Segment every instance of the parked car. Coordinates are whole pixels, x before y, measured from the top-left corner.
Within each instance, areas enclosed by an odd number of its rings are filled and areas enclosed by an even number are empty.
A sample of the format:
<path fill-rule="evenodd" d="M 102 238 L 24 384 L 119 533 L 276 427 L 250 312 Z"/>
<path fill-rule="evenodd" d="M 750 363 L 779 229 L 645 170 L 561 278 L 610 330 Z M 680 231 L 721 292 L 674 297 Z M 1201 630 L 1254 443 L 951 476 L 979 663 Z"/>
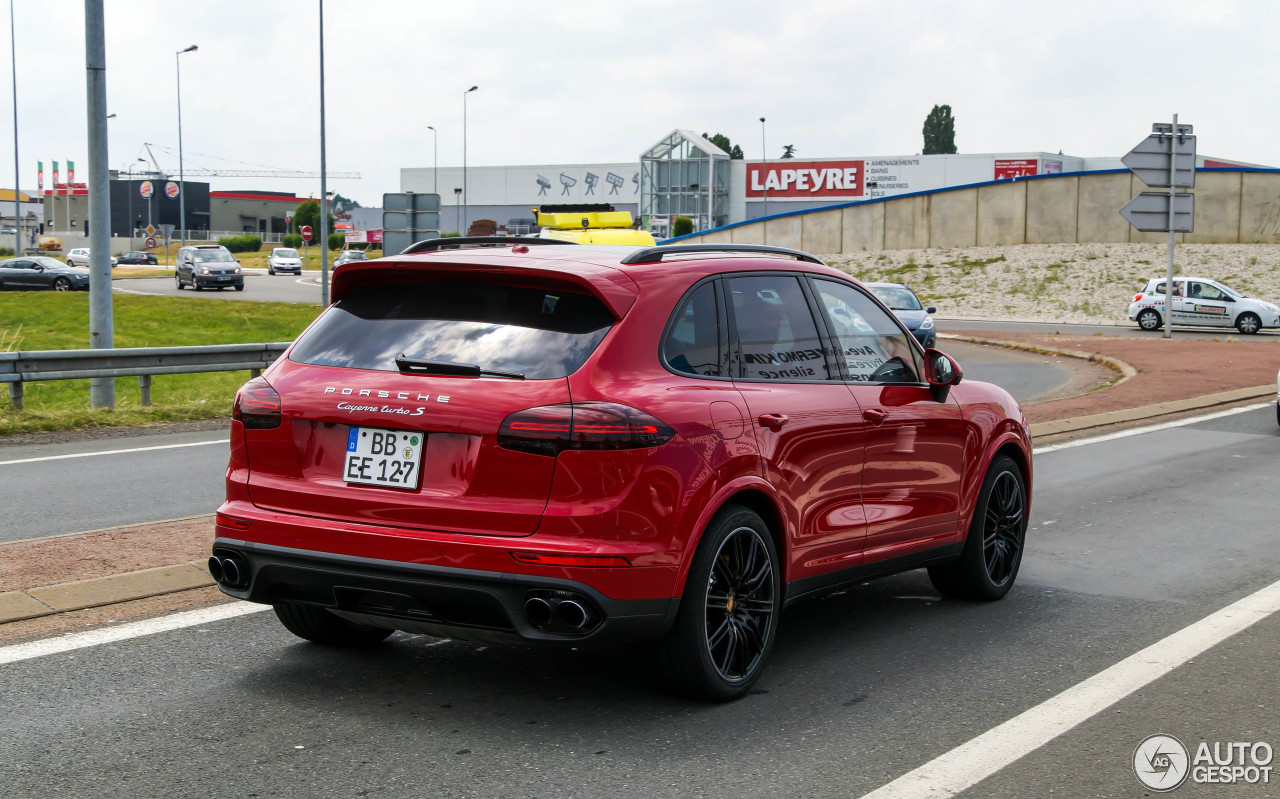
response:
<path fill-rule="evenodd" d="M 896 283 L 867 283 L 867 287 L 893 311 L 925 348 L 935 347 L 936 337 L 935 325 L 931 315 L 936 313 L 936 306 L 925 307 L 913 290 L 904 284 Z"/>
<path fill-rule="evenodd" d="M 88 267 L 90 262 L 90 248 L 75 248 L 68 252 L 66 258 L 66 263 L 73 266 Z M 113 268 L 118 265 L 118 259 L 112 255 L 110 261 Z"/>
<path fill-rule="evenodd" d="M 0 290 L 32 290 L 49 289 L 57 291 L 89 290 L 90 272 L 87 268 L 70 265 L 48 256 L 13 257 L 0 262 Z"/>
<path fill-rule="evenodd" d="M 366 253 L 361 250 L 344 250 L 338 256 L 335 262 L 335 266 L 341 265 L 347 263 L 365 261 L 369 260 Z"/>
<path fill-rule="evenodd" d="M 118 261 L 119 264 L 135 265 L 158 265 L 157 256 L 153 253 L 141 251 L 128 251 L 119 256 Z"/>
<path fill-rule="evenodd" d="M 188 246 L 180 249 L 175 262 L 175 284 L 178 291 L 190 285 L 196 292 L 206 288 L 222 289 L 232 287 L 239 291 L 244 291 L 244 276 L 238 261 L 227 248 L 217 244 Z"/>
<path fill-rule="evenodd" d="M 300 274 L 302 270 L 302 263 L 298 251 L 292 248 L 274 248 L 268 258 L 268 275 L 274 275 L 281 272 L 288 273 Z"/>
<path fill-rule="evenodd" d="M 1175 277 L 1172 308 L 1172 322 L 1176 325 L 1218 327 L 1234 327 L 1241 333 L 1254 334 L 1265 328 L 1280 328 L 1280 307 L 1272 303 L 1251 298 L 1215 280 L 1195 277 Z M 1128 317 L 1144 330 L 1153 331 L 1162 328 L 1165 322 L 1165 279 L 1152 278 L 1129 306 Z"/>
<path fill-rule="evenodd" d="M 944 595 L 996 600 L 1008 593 L 1020 568 L 1031 496 L 1031 449 L 1026 420 L 1012 396 L 996 386 L 965 380 L 952 357 L 923 347 L 866 287 L 808 254 L 776 248 L 729 252 L 716 244 L 620 249 L 525 240 L 510 245 L 430 251 L 340 266 L 333 272 L 332 304 L 268 370 L 242 387 L 234 400 L 226 501 L 218 508 L 210 571 L 228 596 L 273 605 L 280 623 L 301 638 L 326 645 L 372 646 L 399 630 L 465 639 L 569 644 L 645 640 L 667 682 L 681 692 L 720 701 L 745 695 L 764 668 L 787 604 L 875 577 L 924 567 Z"/>

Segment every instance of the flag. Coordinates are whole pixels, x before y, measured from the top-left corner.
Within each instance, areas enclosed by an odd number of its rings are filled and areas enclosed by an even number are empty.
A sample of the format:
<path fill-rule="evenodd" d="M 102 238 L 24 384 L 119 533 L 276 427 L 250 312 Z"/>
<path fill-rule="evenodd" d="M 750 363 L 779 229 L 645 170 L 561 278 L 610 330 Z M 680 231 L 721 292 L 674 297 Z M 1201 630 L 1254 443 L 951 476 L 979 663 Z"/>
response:
<path fill-rule="evenodd" d="M 59 180 L 59 162 L 53 160 L 52 164 L 53 182 L 53 193 L 56 197 Z"/>
<path fill-rule="evenodd" d="M 38 196 L 43 196 L 44 192 L 43 191 L 43 162 L 38 160 Z"/>
<path fill-rule="evenodd" d="M 67 160 L 67 178 L 68 194 L 71 194 L 71 189 L 74 183 L 74 162 Z"/>

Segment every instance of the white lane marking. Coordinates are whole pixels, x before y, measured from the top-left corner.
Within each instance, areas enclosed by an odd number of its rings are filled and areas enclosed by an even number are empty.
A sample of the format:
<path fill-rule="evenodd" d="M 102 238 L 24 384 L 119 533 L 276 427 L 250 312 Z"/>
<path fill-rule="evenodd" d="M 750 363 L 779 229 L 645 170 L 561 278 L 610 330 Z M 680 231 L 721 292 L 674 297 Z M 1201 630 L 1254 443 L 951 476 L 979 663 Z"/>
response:
<path fill-rule="evenodd" d="M 1093 676 L 865 795 L 862 799 L 947 799 L 980 782 L 1202 653 L 1280 610 L 1280 581 L 1277 581 L 1132 655 Z"/>
<path fill-rule="evenodd" d="M 0 461 L 0 466 L 59 460 L 132 453 L 193 447 L 214 444 L 229 444 L 229 437 L 214 440 L 145 447 L 138 447 L 121 449 L 37 457 Z"/>
<path fill-rule="evenodd" d="M 1275 403 L 1265 402 L 1186 418 L 1157 424 L 1124 430 L 1112 433 L 1035 448 L 1032 453 L 1036 455 L 1082 446 L 1134 436 L 1166 429 L 1188 425 L 1271 407 Z"/>
<path fill-rule="evenodd" d="M 63 653 L 74 650 L 156 634 L 270 610 L 270 606 L 238 601 L 164 616 L 19 644 L 0 647 L 0 665 Z"/>

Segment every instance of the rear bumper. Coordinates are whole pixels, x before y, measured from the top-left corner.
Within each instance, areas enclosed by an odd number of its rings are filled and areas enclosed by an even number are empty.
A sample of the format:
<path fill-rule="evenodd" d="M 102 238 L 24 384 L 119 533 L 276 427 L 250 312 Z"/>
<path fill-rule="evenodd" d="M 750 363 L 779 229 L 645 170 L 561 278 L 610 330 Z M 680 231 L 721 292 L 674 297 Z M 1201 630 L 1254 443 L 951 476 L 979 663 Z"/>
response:
<path fill-rule="evenodd" d="M 256 603 L 297 602 L 328 608 L 351 620 L 383 627 L 461 639 L 503 642 L 583 643 L 636 641 L 658 638 L 671 626 L 679 601 L 675 599 L 614 599 L 579 581 L 549 577 L 412 563 L 313 551 L 218 537 L 213 546 L 215 556 L 238 555 L 248 567 L 244 588 L 219 587 L 227 595 Z M 566 592 L 589 604 L 595 618 L 586 632 L 549 632 L 536 628 L 526 619 L 525 604 L 533 596 L 546 596 L 551 592 Z"/>

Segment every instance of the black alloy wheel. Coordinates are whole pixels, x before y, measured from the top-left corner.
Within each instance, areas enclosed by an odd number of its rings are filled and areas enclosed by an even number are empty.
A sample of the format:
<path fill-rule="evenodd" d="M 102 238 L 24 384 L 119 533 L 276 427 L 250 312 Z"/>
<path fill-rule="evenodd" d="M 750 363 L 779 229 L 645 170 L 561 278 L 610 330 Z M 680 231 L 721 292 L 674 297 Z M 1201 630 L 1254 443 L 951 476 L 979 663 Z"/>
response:
<path fill-rule="evenodd" d="M 742 506 L 730 505 L 722 508 L 705 530 L 691 564 L 675 623 L 669 633 L 652 652 L 670 690 L 705 700 L 724 701 L 735 699 L 747 694 L 762 672 L 777 633 L 782 595 L 780 559 L 768 526 L 758 514 Z"/>
<path fill-rule="evenodd" d="M 715 556 L 705 595 L 705 645 L 718 675 L 727 682 L 741 681 L 758 669 L 771 631 L 775 607 L 774 566 L 759 532 L 746 525 L 733 530 L 721 544 Z"/>
<path fill-rule="evenodd" d="M 1010 579 L 1020 559 L 1025 536 L 1025 500 L 1021 485 L 1012 472 L 1004 471 L 999 474 L 992 486 L 984 516 L 983 549 L 987 574 L 993 585 L 1000 586 Z"/>
<path fill-rule="evenodd" d="M 929 567 L 928 574 L 932 584 L 943 596 L 992 601 L 1006 596 L 1016 580 L 1025 547 L 1027 523 L 1027 493 L 1022 470 L 1014 460 L 1005 454 L 994 459 L 984 478 L 964 546 L 958 558 L 952 562 Z"/>

